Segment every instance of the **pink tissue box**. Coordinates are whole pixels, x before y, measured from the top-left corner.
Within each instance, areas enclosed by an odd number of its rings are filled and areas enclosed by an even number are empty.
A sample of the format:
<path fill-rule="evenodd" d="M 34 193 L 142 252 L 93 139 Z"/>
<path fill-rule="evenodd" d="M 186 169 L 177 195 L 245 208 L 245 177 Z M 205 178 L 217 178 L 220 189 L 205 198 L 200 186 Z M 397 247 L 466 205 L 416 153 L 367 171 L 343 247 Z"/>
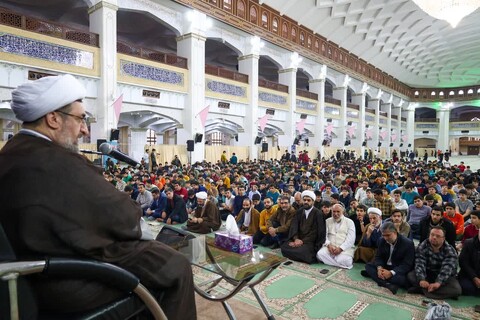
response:
<path fill-rule="evenodd" d="M 230 236 L 227 232 L 221 231 L 217 231 L 215 234 L 215 246 L 219 247 L 226 250 L 241 254 L 251 251 L 253 248 L 253 240 L 252 236 L 241 234 L 238 236 Z"/>

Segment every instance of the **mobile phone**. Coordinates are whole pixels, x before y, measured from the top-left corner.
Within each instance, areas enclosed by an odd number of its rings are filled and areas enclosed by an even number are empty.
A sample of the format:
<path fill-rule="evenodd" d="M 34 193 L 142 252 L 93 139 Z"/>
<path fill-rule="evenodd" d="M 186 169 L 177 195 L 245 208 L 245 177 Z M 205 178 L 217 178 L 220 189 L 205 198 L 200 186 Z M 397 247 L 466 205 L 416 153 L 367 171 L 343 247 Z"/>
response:
<path fill-rule="evenodd" d="M 288 261 L 283 264 L 287 266 L 293 263 L 292 261 Z"/>
<path fill-rule="evenodd" d="M 319 273 L 323 274 L 327 274 L 329 271 L 329 269 L 323 269 L 319 271 L 321 272 Z"/>

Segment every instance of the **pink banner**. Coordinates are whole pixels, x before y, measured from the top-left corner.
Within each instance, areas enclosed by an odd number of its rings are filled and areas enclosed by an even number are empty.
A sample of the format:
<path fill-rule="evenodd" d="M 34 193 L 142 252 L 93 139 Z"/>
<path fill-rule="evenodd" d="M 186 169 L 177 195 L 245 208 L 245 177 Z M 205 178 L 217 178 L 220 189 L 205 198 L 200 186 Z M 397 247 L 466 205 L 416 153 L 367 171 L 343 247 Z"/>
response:
<path fill-rule="evenodd" d="M 381 131 L 383 132 L 379 132 L 381 133 L 379 134 L 382 140 L 386 140 L 385 139 L 388 133 L 386 132 L 388 131 Z"/>
<path fill-rule="evenodd" d="M 352 138 L 353 138 L 355 133 L 356 127 L 352 126 L 351 126 L 347 128 L 347 133 L 351 139 Z"/>
<path fill-rule="evenodd" d="M 333 130 L 334 127 L 332 123 L 329 123 L 325 129 L 327 133 L 327 135 L 332 135 L 330 134 L 334 131 Z"/>
<path fill-rule="evenodd" d="M 369 129 L 367 130 L 366 130 L 365 134 L 367 139 L 372 139 L 372 137 L 373 129 Z"/>
<path fill-rule="evenodd" d="M 209 111 L 210 104 L 198 113 L 199 117 L 200 115 L 200 120 L 203 128 L 205 128 L 206 121 Z"/>
<path fill-rule="evenodd" d="M 401 137 L 402 141 L 402 142 L 406 142 L 408 138 L 406 135 L 404 135 Z"/>
<path fill-rule="evenodd" d="M 299 132 L 300 136 L 304 131 L 305 123 L 306 123 L 306 119 L 303 119 L 298 122 L 297 121 L 296 128 Z"/>
<path fill-rule="evenodd" d="M 123 95 L 122 93 L 113 104 L 112 106 L 113 106 L 114 111 L 117 123 L 118 124 L 121 112 L 122 105 L 123 101 Z"/>
<path fill-rule="evenodd" d="M 394 142 L 396 141 L 397 137 L 398 136 L 394 133 L 392 133 L 391 136 L 391 141 Z"/>
<path fill-rule="evenodd" d="M 267 114 L 266 114 L 261 118 L 259 118 L 258 123 L 262 132 L 263 132 L 265 128 L 269 118 L 270 118 L 271 115 Z"/>

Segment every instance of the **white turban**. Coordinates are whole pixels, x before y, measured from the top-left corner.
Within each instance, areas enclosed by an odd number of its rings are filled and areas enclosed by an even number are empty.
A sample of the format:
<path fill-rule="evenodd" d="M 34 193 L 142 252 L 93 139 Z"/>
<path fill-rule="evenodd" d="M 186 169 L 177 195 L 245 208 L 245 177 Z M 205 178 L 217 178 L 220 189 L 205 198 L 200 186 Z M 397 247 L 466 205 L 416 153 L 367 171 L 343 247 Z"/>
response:
<path fill-rule="evenodd" d="M 196 193 L 196 197 L 199 199 L 203 199 L 203 200 L 207 199 L 207 193 L 203 191 Z"/>
<path fill-rule="evenodd" d="M 71 75 L 67 74 L 62 76 L 49 76 L 20 85 L 17 89 L 12 92 L 12 98 L 11 107 L 17 119 L 26 122 L 32 122 L 42 117 L 48 113 L 59 109 L 77 100 L 83 99 L 86 95 L 86 91 L 83 85 Z"/>
<path fill-rule="evenodd" d="M 305 197 L 309 197 L 313 200 L 317 199 L 316 198 L 315 193 L 313 191 L 309 190 L 304 190 L 306 191 L 303 191 L 301 195 L 303 199 Z"/>
<path fill-rule="evenodd" d="M 370 213 L 375 214 L 381 216 L 382 216 L 382 211 L 378 208 L 372 207 L 368 209 L 367 212 L 369 215 Z"/>

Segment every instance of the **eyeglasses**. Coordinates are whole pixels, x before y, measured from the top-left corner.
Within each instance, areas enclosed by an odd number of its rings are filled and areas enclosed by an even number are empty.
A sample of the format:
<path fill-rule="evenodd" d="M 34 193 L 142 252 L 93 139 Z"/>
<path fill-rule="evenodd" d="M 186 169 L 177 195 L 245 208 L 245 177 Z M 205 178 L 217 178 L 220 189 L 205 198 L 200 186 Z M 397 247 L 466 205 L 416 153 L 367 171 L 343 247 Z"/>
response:
<path fill-rule="evenodd" d="M 63 113 L 62 114 L 73 117 L 80 120 L 83 124 L 88 125 L 89 119 L 90 118 L 86 115 L 80 116 L 68 113 L 58 110 L 55 111 L 61 113 Z"/>

